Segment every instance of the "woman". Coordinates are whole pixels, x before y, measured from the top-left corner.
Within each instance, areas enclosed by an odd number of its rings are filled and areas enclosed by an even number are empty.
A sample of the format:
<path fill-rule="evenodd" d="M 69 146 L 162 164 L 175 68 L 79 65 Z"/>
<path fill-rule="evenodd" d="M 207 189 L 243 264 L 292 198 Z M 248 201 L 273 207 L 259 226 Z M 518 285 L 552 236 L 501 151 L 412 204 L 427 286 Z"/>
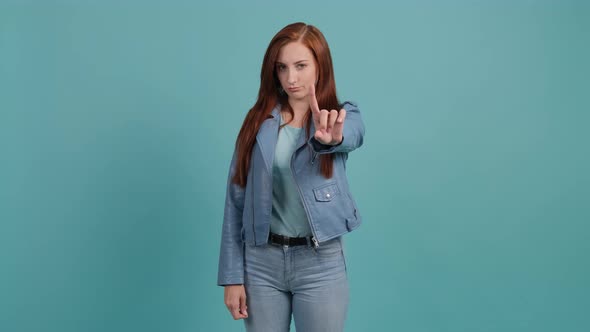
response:
<path fill-rule="evenodd" d="M 225 287 L 225 303 L 234 319 L 244 319 L 247 331 L 288 331 L 293 313 L 297 331 L 342 331 L 347 311 L 349 294 L 342 235 L 357 228 L 362 220 L 349 189 L 345 168 L 349 153 L 363 144 L 364 126 L 357 105 L 351 102 L 338 103 L 331 57 L 325 38 L 316 27 L 302 23 L 294 23 L 285 27 L 272 38 L 264 57 L 261 73 L 261 82 L 257 101 L 247 114 L 237 138 L 229 173 L 219 262 L 218 285 Z"/>

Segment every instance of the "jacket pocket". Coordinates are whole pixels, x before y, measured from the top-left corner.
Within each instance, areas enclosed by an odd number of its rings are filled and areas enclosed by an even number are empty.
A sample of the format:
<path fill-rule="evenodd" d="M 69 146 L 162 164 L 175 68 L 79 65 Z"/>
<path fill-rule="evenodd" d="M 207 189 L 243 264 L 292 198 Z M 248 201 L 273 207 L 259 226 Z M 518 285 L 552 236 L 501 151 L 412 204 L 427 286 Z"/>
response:
<path fill-rule="evenodd" d="M 335 196 L 340 194 L 340 190 L 338 186 L 334 181 L 333 183 L 329 183 L 313 189 L 314 194 L 316 201 L 323 202 L 327 202 L 331 201 L 334 197 Z"/>

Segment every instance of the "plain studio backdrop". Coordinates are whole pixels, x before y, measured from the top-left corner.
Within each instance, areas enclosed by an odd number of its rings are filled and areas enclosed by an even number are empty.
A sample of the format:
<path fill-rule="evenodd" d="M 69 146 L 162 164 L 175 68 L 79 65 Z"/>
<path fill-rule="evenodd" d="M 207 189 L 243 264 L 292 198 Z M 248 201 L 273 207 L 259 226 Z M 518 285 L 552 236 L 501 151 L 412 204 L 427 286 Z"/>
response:
<path fill-rule="evenodd" d="M 589 331 L 590 281 L 590 202 L 589 111 L 590 7 L 587 1 L 420 1 L 354 2 L 276 1 L 258 2 L 218 1 L 207 6 L 197 1 L 3 1 L 0 5 L 0 331 L 13 332 L 243 331 L 243 321 L 233 321 L 223 302 L 223 289 L 215 285 L 227 173 L 235 137 L 257 94 L 262 57 L 272 36 L 285 25 L 300 20 L 315 25 L 324 33 L 332 49 L 339 99 L 357 101 L 366 125 L 365 145 L 350 155 L 347 172 L 364 221 L 360 229 L 344 236 L 352 297 L 345 331 L 465 332 Z"/>

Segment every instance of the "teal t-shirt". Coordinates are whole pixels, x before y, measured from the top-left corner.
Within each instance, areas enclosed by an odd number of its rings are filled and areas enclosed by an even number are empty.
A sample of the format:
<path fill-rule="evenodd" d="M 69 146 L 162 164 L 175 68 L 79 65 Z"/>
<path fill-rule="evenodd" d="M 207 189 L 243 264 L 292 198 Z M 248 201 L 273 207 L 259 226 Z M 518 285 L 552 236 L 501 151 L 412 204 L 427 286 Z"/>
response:
<path fill-rule="evenodd" d="M 290 167 L 291 162 L 291 158 L 296 148 L 296 144 L 300 135 L 304 134 L 304 129 L 287 125 L 279 130 L 273 163 L 273 199 L 270 230 L 274 233 L 284 235 L 291 237 L 300 237 L 311 236 L 312 232 L 302 203 L 301 198 Z M 284 123 L 281 115 L 280 124 Z"/>

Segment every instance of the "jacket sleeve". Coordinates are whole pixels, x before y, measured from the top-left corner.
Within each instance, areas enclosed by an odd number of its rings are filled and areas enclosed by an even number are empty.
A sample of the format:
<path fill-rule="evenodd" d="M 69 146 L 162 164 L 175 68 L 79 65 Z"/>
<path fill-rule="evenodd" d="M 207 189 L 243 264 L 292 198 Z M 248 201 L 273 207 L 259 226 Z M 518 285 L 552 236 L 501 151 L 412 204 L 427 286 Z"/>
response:
<path fill-rule="evenodd" d="M 217 285 L 222 286 L 233 284 L 244 284 L 243 258 L 244 250 L 244 245 L 242 237 L 242 219 L 244 203 L 244 195 L 245 189 L 236 184 L 231 181 L 236 169 L 237 151 L 234 151 L 228 176 L 225 203 L 221 242 L 219 260 Z"/>
<path fill-rule="evenodd" d="M 362 146 L 365 130 L 364 124 L 359 110 L 357 104 L 349 101 L 345 101 L 342 107 L 346 110 L 346 118 L 344 122 L 343 133 L 343 140 L 337 145 L 325 145 L 316 140 L 312 132 L 308 143 L 317 154 L 325 154 L 337 152 L 350 152 Z"/>

